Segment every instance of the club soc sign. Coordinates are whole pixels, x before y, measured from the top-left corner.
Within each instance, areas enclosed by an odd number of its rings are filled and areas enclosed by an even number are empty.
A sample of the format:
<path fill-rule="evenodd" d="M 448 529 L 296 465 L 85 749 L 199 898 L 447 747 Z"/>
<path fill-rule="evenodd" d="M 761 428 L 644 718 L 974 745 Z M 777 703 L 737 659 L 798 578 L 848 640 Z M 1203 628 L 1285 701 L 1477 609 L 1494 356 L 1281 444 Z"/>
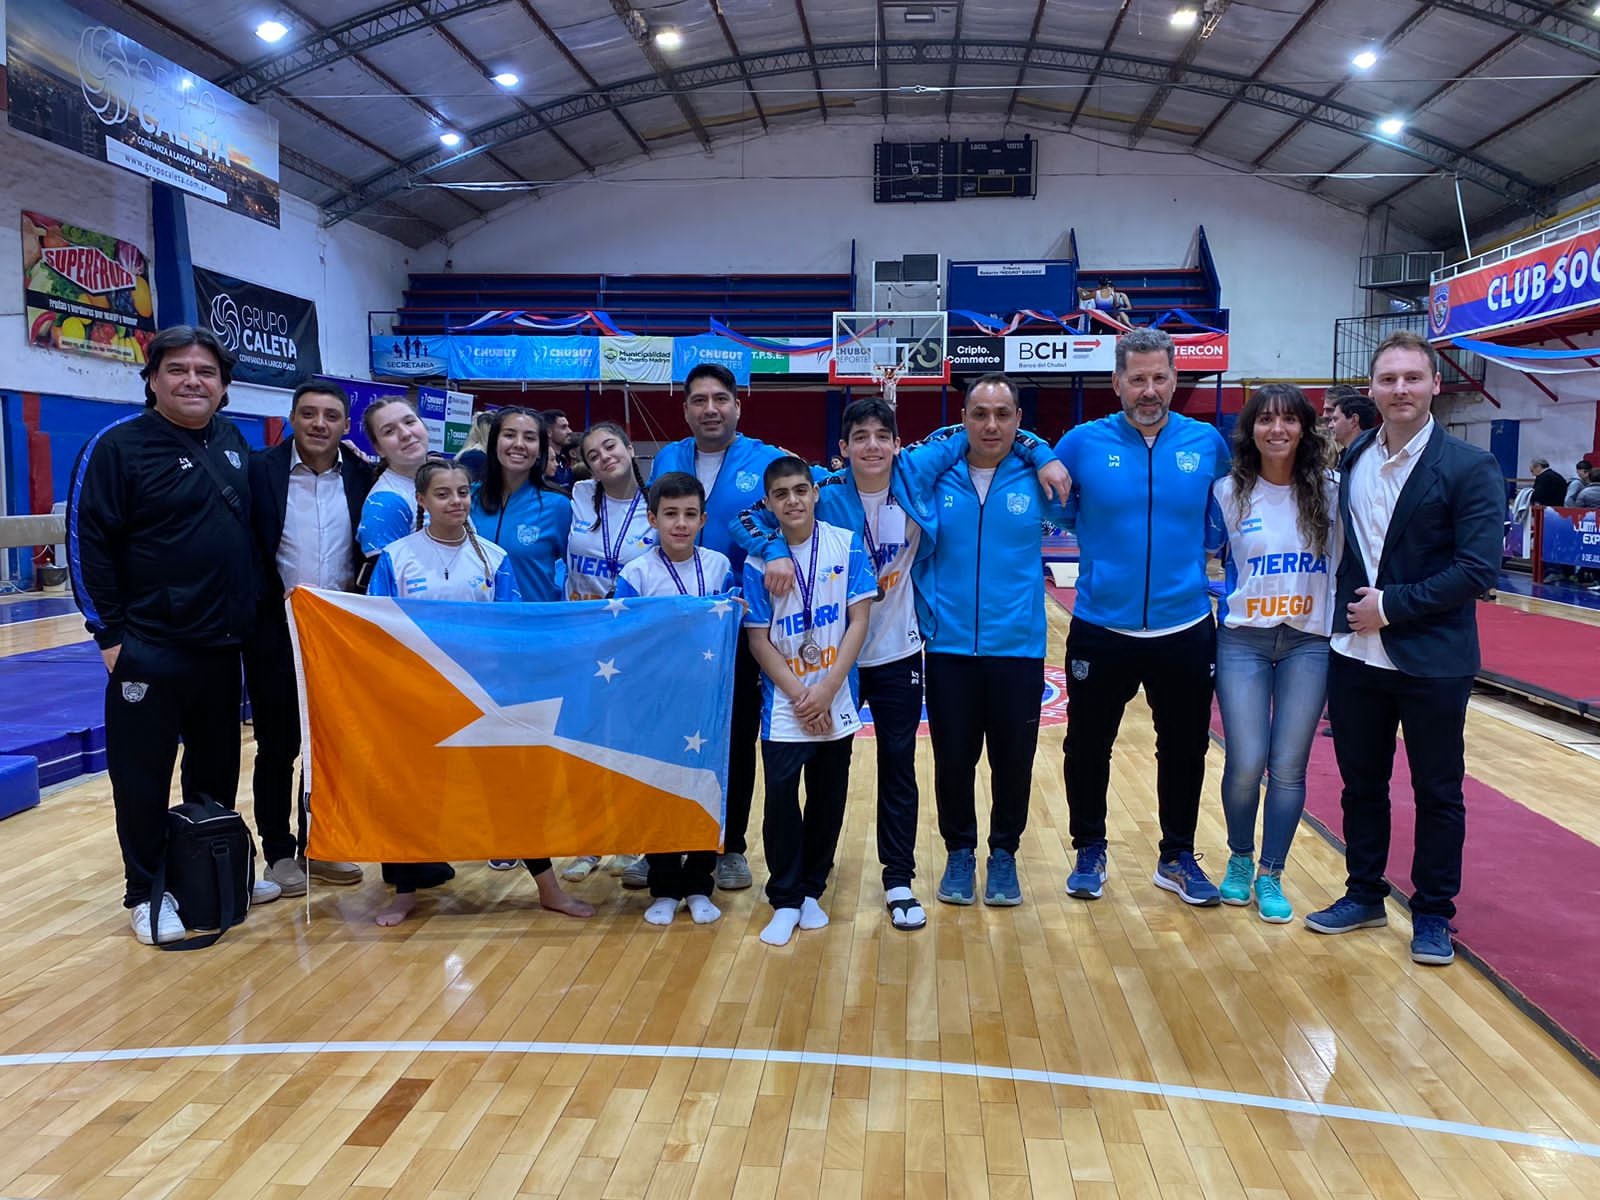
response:
<path fill-rule="evenodd" d="M 1595 229 L 1434 284 L 1429 297 L 1429 335 L 1435 339 L 1477 335 L 1506 327 L 1543 320 L 1600 302 L 1600 229 Z"/>

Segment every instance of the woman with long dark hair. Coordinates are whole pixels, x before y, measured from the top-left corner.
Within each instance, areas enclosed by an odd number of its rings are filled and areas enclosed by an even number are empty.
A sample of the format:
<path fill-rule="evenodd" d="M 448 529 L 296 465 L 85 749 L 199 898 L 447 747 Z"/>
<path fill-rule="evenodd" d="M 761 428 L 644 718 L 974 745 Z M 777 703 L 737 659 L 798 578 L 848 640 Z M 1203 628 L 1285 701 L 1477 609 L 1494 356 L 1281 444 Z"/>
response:
<path fill-rule="evenodd" d="M 1336 479 L 1329 470 L 1317 413 L 1298 387 L 1271 383 L 1251 393 L 1234 429 L 1232 471 L 1213 485 L 1207 542 L 1223 557 L 1227 587 L 1218 615 L 1216 688 L 1226 744 L 1222 791 L 1231 857 L 1220 889 L 1222 902 L 1243 907 L 1254 898 L 1263 921 L 1290 922 L 1294 912 L 1281 887 L 1281 875 L 1305 802 L 1305 770 L 1325 699 L 1335 577 L 1341 548 Z M 1260 860 L 1255 862 L 1255 827 L 1263 774 L 1267 779 Z"/>
<path fill-rule="evenodd" d="M 548 433 L 539 415 L 529 409 L 510 407 L 497 411 L 489 427 L 484 479 L 474 492 L 471 518 L 478 535 L 494 542 L 507 552 L 524 602 L 554 602 L 563 598 L 556 567 L 564 561 L 571 520 L 571 502 L 566 493 L 547 482 L 542 467 L 547 455 Z"/>

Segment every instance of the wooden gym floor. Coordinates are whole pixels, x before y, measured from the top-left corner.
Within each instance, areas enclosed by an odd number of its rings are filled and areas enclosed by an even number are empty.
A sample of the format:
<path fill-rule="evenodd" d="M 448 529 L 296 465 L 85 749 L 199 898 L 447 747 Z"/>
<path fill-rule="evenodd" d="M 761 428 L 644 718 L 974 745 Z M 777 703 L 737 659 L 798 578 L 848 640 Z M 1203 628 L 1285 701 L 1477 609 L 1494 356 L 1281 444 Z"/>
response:
<path fill-rule="evenodd" d="M 726 916 L 714 926 L 645 927 L 642 898 L 603 875 L 575 888 L 601 908 L 587 923 L 540 911 L 528 876 L 461 863 L 457 880 L 397 930 L 371 924 L 387 893 L 374 876 L 357 888 L 314 886 L 312 898 L 265 906 L 212 950 L 172 956 L 136 944 L 126 924 L 106 778 L 81 780 L 0 826 L 0 1130 L 0 1196 L 102 1200 L 518 1197 L 885 1197 L 1442 1198 L 1600 1197 L 1600 1083 L 1467 964 L 1432 970 L 1409 962 L 1407 918 L 1391 905 L 1391 927 L 1338 938 L 1262 923 L 1247 909 L 1192 910 L 1148 882 L 1155 856 L 1152 738 L 1142 699 L 1130 707 L 1113 769 L 1111 883 L 1098 903 L 1067 899 L 1060 725 L 1043 731 L 1021 867 L 1026 903 L 1018 909 L 951 908 L 932 901 L 939 869 L 926 741 L 919 755 L 924 808 L 917 853 L 930 926 L 916 934 L 892 931 L 882 908 L 873 827 L 873 741 L 856 741 L 850 809 L 827 905 L 834 923 L 773 951 L 755 937 L 768 916 L 758 891 L 717 895 Z M 1474 703 L 1468 769 L 1591 840 L 1600 840 L 1600 761 Z M 1284 881 L 1300 914 L 1341 891 L 1342 860 L 1303 827 Z M 0 628 L 0 654 L 82 639 L 74 616 Z M 1198 840 L 1215 875 L 1225 858 L 1214 748 Z M 1059 667 L 1066 617 L 1051 605 L 1051 662 Z"/>

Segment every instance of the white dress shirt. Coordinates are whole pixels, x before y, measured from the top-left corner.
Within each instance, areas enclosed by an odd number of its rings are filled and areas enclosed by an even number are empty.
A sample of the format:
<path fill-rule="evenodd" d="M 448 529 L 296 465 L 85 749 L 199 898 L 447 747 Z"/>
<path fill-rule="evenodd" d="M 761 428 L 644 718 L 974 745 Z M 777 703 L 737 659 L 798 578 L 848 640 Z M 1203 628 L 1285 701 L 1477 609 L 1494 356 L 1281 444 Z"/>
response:
<path fill-rule="evenodd" d="M 286 590 L 302 584 L 331 590 L 348 591 L 354 583 L 352 552 L 353 530 L 341 474 L 342 458 L 336 457 L 331 468 L 318 474 L 298 454 L 298 446 L 291 444 L 287 499 L 283 531 L 276 553 L 276 564 Z"/>
<path fill-rule="evenodd" d="M 1400 494 L 1413 472 L 1435 428 L 1431 415 L 1422 429 L 1399 450 L 1391 453 L 1384 436 L 1387 426 L 1381 426 L 1372 446 L 1359 457 L 1351 469 L 1350 492 L 1351 530 L 1367 571 L 1368 586 L 1375 588 L 1390 523 Z M 1331 645 L 1332 651 L 1381 669 L 1398 670 L 1385 651 L 1379 630 L 1361 635 L 1352 631 L 1334 635 Z M 1379 592 L 1380 624 L 1388 624 Z"/>

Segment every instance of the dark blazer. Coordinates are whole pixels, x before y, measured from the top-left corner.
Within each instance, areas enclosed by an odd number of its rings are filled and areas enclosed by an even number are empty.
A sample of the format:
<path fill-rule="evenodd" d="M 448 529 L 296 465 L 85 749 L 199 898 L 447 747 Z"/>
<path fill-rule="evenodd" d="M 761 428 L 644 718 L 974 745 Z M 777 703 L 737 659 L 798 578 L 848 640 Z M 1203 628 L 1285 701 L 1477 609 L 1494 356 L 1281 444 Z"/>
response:
<path fill-rule="evenodd" d="M 1397 501 L 1376 575 L 1388 624 L 1379 633 L 1386 652 L 1400 671 L 1420 677 L 1457 677 L 1475 674 L 1480 666 L 1475 599 L 1495 583 L 1503 555 L 1505 511 L 1504 482 L 1498 462 L 1487 452 L 1449 435 L 1438 422 Z M 1368 452 L 1382 454 L 1374 430 L 1363 433 L 1349 448 L 1341 464 L 1340 513 L 1346 538 L 1338 576 L 1333 629 L 1336 634 L 1350 631 L 1346 607 L 1370 581 L 1351 515 L 1351 481 L 1357 461 Z"/>
<path fill-rule="evenodd" d="M 1568 480 L 1553 469 L 1547 468 L 1535 478 L 1532 486 L 1530 502 L 1534 504 L 1557 507 L 1564 506 Z"/>
<path fill-rule="evenodd" d="M 286 519 L 292 439 L 286 439 L 278 445 L 252 454 L 249 465 L 252 526 L 260 565 L 263 616 L 274 612 L 282 620 L 284 586 L 275 562 Z M 347 447 L 341 446 L 341 477 L 350 514 L 352 538 L 350 551 L 352 570 L 358 569 L 363 559 L 355 534 L 360 522 L 362 507 L 375 479 L 374 469 L 367 461 Z"/>

